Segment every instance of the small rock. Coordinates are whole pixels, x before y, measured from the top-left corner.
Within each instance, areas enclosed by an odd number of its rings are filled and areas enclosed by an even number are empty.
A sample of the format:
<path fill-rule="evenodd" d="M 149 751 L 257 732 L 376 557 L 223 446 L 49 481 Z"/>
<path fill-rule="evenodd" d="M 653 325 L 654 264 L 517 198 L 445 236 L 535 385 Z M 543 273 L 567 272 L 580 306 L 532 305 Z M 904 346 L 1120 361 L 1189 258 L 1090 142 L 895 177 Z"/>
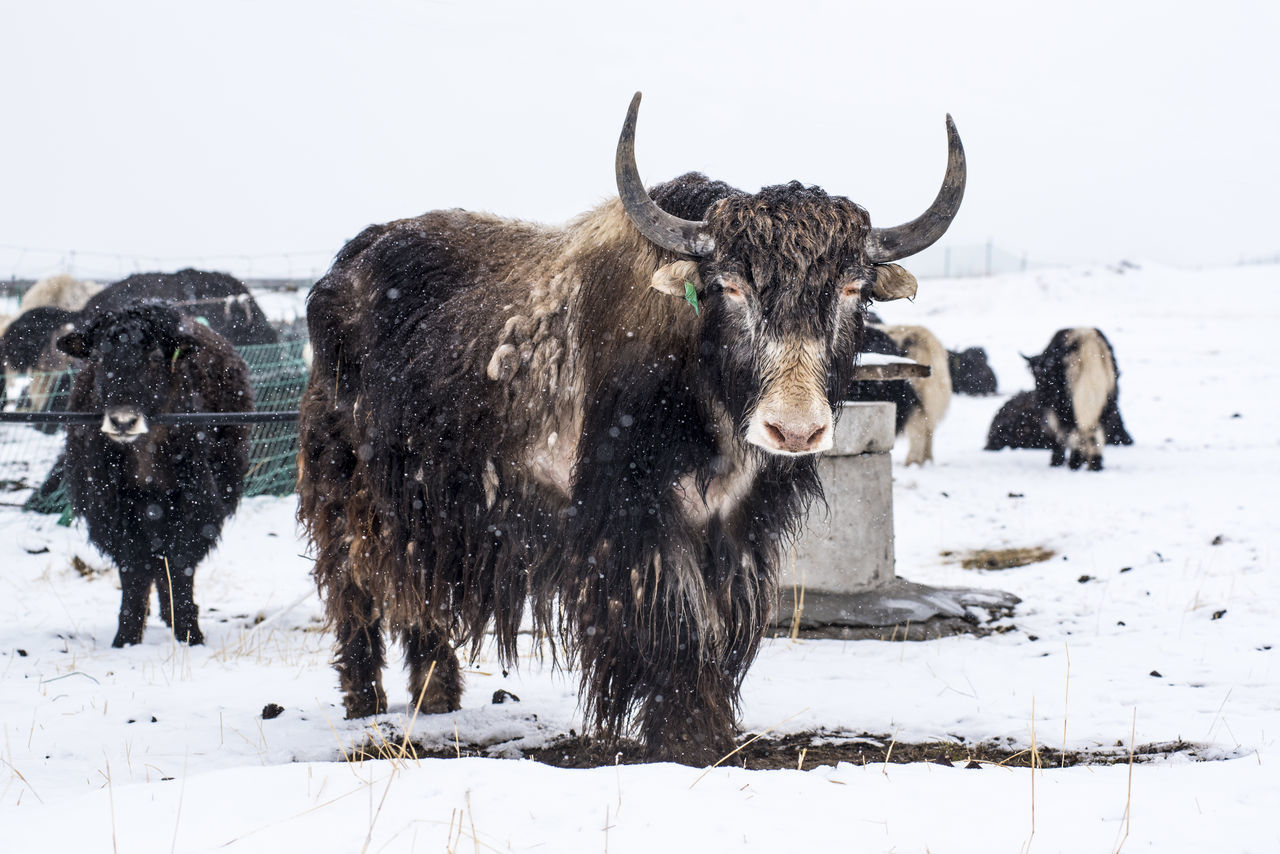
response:
<path fill-rule="evenodd" d="M 1082 584 L 1089 582 L 1093 577 L 1089 575 L 1085 574 L 1080 576 L 1077 581 Z"/>
<path fill-rule="evenodd" d="M 520 698 L 512 693 L 503 689 L 499 689 L 494 692 L 491 699 L 492 704 L 503 704 L 507 702 L 520 702 Z"/>
<path fill-rule="evenodd" d="M 1212 615 L 1211 620 L 1219 620 L 1227 613 L 1227 609 L 1216 610 Z"/>
<path fill-rule="evenodd" d="M 28 657 L 28 651 L 19 647 L 16 651 L 19 657 Z"/>
<path fill-rule="evenodd" d="M 1211 541 L 1211 545 L 1217 546 L 1223 544 L 1224 540 L 1224 536 L 1221 534 L 1217 534 Z"/>
<path fill-rule="evenodd" d="M 964 767 L 967 770 L 981 770 L 982 766 L 977 761 L 970 759 Z"/>
<path fill-rule="evenodd" d="M 1120 568 L 1119 572 L 1122 573 L 1126 573 L 1132 571 L 1132 566 L 1128 566 Z"/>
<path fill-rule="evenodd" d="M 262 719 L 269 720 L 279 717 L 284 711 L 283 707 L 275 703 L 268 703 L 263 708 L 261 714 Z"/>
<path fill-rule="evenodd" d="M 1149 675 L 1153 677 L 1162 678 L 1162 674 L 1156 670 L 1152 670 Z"/>

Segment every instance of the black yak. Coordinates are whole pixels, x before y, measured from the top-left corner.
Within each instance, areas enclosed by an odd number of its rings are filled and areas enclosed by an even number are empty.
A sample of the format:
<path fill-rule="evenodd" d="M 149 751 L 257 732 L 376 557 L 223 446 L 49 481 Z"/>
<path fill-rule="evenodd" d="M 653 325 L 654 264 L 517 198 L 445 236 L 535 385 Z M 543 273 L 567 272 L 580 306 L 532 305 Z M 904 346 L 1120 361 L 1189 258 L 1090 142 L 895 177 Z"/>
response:
<path fill-rule="evenodd" d="M 831 445 L 834 402 L 851 379 L 868 301 L 914 295 L 915 279 L 892 261 L 918 252 L 943 234 L 959 206 L 966 173 L 960 139 L 948 118 L 949 160 L 943 187 L 930 210 L 909 224 L 877 230 L 854 202 L 795 182 L 747 194 L 694 173 L 645 191 L 632 154 L 639 95 L 628 112 L 615 158 L 620 195 L 559 229 L 453 209 L 369 227 L 344 247 L 308 297 L 308 321 L 316 359 L 301 409 L 300 516 L 315 546 L 314 572 L 337 642 L 336 662 L 348 718 L 386 710 L 384 629 L 406 649 L 411 700 L 430 713 L 459 708 L 461 681 L 455 645 L 476 645 L 491 624 L 502 662 L 512 663 L 527 600 L 535 629 L 556 638 L 581 667 L 581 695 L 587 720 L 612 741 L 633 722 L 649 756 L 692 762 L 712 760 L 732 747 L 739 687 L 770 620 L 780 552 L 821 492 L 814 455 Z"/>
<path fill-rule="evenodd" d="M 1103 444 L 1128 445 L 1134 443 L 1124 426 L 1118 408 L 1118 371 L 1112 347 L 1103 333 L 1096 328 L 1079 327 L 1057 330 L 1043 353 L 1025 358 L 1035 378 L 1035 390 L 1014 395 L 997 413 L 989 431 L 986 450 L 998 450 L 1004 447 L 1051 449 L 1051 466 L 1068 465 L 1072 470 L 1084 466 L 1093 471 L 1101 470 Z"/>
<path fill-rule="evenodd" d="M 66 444 L 64 482 L 75 512 L 86 520 L 90 541 L 117 564 L 123 593 L 114 647 L 141 642 L 153 583 L 158 589 L 161 615 L 180 641 L 203 643 L 193 596 L 193 571 L 219 538 L 224 520 L 236 509 L 248 463 L 248 427 L 150 423 L 157 413 L 233 412 L 252 409 L 252 392 L 246 363 L 223 337 L 164 303 L 143 301 L 102 313 L 58 341 L 59 349 L 84 362 L 71 391 L 69 409 L 104 413 L 101 424 L 69 426 Z"/>
<path fill-rule="evenodd" d="M 237 347 L 252 345 L 276 343 L 280 338 L 244 283 L 227 274 L 187 268 L 174 273 L 137 273 L 110 285 L 93 296 L 84 307 L 85 316 L 122 306 L 140 299 L 156 299 L 170 302 L 184 314 L 203 319 L 211 328 Z"/>
<path fill-rule="evenodd" d="M 981 347 L 970 347 L 960 351 L 948 351 L 948 362 L 953 393 L 971 396 L 989 396 L 997 394 L 997 379 L 990 365 L 986 351 Z"/>

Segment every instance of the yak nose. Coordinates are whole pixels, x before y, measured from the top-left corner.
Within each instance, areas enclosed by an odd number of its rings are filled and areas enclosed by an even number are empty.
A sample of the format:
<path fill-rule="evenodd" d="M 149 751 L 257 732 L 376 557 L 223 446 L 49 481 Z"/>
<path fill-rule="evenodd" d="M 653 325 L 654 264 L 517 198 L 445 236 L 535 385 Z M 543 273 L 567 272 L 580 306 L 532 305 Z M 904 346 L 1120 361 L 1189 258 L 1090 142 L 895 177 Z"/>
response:
<path fill-rule="evenodd" d="M 830 421 L 816 422 L 811 419 L 805 419 L 800 422 L 784 422 L 780 420 L 764 420 L 764 435 L 776 450 L 792 453 L 812 453 L 824 448 L 824 441 L 831 427 Z"/>
<path fill-rule="evenodd" d="M 825 400 L 811 400 L 782 404 L 767 401 L 759 407 L 751 419 L 746 436 L 748 441 L 771 453 L 786 454 L 812 454 L 832 448 L 833 416 Z"/>
<path fill-rule="evenodd" d="M 131 440 L 146 433 L 148 428 L 145 417 L 135 409 L 124 407 L 112 407 L 105 412 L 101 429 L 109 438 Z"/>

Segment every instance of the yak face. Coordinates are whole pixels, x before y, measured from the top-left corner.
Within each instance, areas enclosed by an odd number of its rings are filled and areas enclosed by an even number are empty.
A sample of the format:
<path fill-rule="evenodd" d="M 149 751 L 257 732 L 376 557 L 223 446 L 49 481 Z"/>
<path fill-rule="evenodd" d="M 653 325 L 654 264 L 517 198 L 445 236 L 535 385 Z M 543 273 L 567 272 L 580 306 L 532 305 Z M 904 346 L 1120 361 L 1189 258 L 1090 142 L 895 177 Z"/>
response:
<path fill-rule="evenodd" d="M 919 252 L 941 237 L 958 211 L 966 179 L 965 155 L 953 122 L 947 117 L 949 148 L 947 172 L 935 203 L 914 221 L 891 228 L 872 228 L 866 211 L 849 200 L 795 182 L 767 188 L 754 195 L 732 192 L 712 204 L 698 221 L 665 212 L 645 190 L 634 161 L 634 136 L 640 98 L 637 92 L 631 103 L 618 144 L 615 166 L 620 198 L 631 222 L 643 236 L 664 250 L 695 260 L 680 260 L 657 269 L 650 284 L 661 292 L 707 302 L 700 326 L 699 357 L 712 363 L 716 389 L 744 440 L 773 455 L 808 455 L 831 447 L 833 426 L 832 398 L 847 386 L 861 341 L 867 302 L 915 296 L 916 283 L 911 274 L 891 262 Z"/>
<path fill-rule="evenodd" d="M 846 199 L 831 197 L 819 189 L 794 183 L 765 189 L 753 196 L 735 195 L 719 201 L 707 215 L 708 232 L 714 236 L 716 250 L 699 262 L 694 284 L 707 308 L 700 329 L 699 356 L 713 366 L 712 379 L 742 438 L 769 453 L 787 455 L 815 453 L 831 447 L 833 430 L 832 399 L 849 380 L 862 331 L 868 293 L 863 290 L 874 272 L 860 249 L 869 224 L 865 211 Z"/>
<path fill-rule="evenodd" d="M 755 195 L 736 193 L 719 200 L 706 212 L 705 233 L 715 245 L 705 258 L 668 264 L 654 275 L 652 285 L 663 293 L 696 299 L 700 309 L 699 356 L 703 370 L 743 440 L 773 455 L 805 455 L 831 448 L 833 437 L 833 402 L 850 381 L 863 336 L 867 306 L 872 299 L 891 299 L 915 295 L 915 279 L 898 265 L 872 263 L 864 249 L 869 227 L 867 212 L 849 200 L 794 182 L 764 189 Z"/>
<path fill-rule="evenodd" d="M 179 360 L 184 358 L 197 346 L 194 337 L 184 324 L 189 323 L 176 309 L 163 303 L 143 301 L 97 316 L 82 330 L 67 334 L 57 341 L 59 349 L 74 357 L 86 360 L 86 368 L 93 371 L 95 402 L 102 406 L 104 413 L 101 430 L 107 438 L 120 443 L 133 443 L 150 431 L 149 417 L 166 410 L 172 390 L 172 376 Z"/>

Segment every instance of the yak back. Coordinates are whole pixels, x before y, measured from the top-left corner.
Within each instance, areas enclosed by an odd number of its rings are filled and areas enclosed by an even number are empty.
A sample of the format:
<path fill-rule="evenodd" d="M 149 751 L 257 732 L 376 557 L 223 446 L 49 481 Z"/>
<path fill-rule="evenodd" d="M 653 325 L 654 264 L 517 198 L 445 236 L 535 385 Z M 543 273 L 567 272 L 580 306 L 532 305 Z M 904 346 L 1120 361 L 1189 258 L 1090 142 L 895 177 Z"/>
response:
<path fill-rule="evenodd" d="M 277 343 L 280 338 L 243 282 L 227 274 L 187 268 L 174 273 L 141 273 L 132 275 L 111 285 L 94 295 L 85 306 L 83 315 L 87 318 L 101 312 L 121 307 L 138 299 L 157 299 L 171 302 L 185 315 L 203 318 L 209 326 L 237 347 L 242 346 Z"/>
<path fill-rule="evenodd" d="M 11 369 L 21 372 L 29 372 L 35 369 L 42 353 L 51 346 L 58 332 L 68 325 L 75 322 L 78 316 L 76 312 L 56 306 L 37 306 L 23 312 L 11 322 L 0 338 L 0 354 Z"/>
<path fill-rule="evenodd" d="M 895 404 L 895 433 L 901 433 L 911 413 L 920 406 L 919 398 L 910 382 L 906 380 L 893 380 L 881 381 L 855 380 L 849 384 L 843 399 L 860 402 L 887 402 Z M 880 319 L 872 314 L 865 329 L 862 352 L 901 357 L 906 357 L 906 353 L 881 326 L 876 326 Z"/>

